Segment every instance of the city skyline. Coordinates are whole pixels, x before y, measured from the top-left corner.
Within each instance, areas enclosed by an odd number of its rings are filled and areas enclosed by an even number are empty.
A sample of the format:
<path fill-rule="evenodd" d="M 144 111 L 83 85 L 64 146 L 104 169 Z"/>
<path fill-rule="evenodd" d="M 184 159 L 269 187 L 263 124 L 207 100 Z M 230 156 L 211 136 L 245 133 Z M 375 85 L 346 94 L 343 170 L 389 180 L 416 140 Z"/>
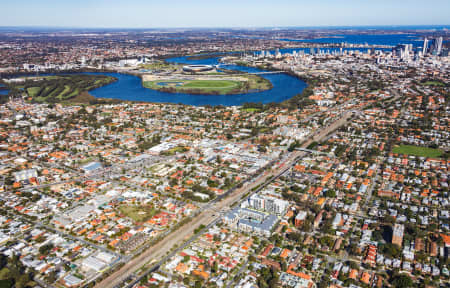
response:
<path fill-rule="evenodd" d="M 450 10 L 450 2 L 438 0 L 425 2 L 421 1 L 379 1 L 375 3 L 364 1 L 351 0 L 339 1 L 326 0 L 321 2 L 281 0 L 275 3 L 271 1 L 248 1 L 244 3 L 234 0 L 225 2 L 197 0 L 187 3 L 177 0 L 173 0 L 162 3 L 151 1 L 133 0 L 122 3 L 118 1 L 91 1 L 83 0 L 76 3 L 61 2 L 46 0 L 38 2 L 24 0 L 2 4 L 3 10 L 8 12 L 0 20 L 0 26 L 15 26 L 26 27 L 30 26 L 49 27 L 94 28 L 195 28 L 208 27 L 213 28 L 224 27 L 301 27 L 368 26 L 394 26 L 449 25 L 446 11 Z"/>

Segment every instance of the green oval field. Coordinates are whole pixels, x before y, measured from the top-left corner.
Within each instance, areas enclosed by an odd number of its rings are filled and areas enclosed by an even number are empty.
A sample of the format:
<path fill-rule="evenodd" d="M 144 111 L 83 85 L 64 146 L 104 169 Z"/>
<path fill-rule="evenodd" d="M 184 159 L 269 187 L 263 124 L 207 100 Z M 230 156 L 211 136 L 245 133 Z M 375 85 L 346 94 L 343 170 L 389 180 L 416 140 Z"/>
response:
<path fill-rule="evenodd" d="M 415 146 L 411 145 L 401 145 L 393 149 L 393 153 L 403 154 L 422 157 L 439 158 L 443 153 L 443 151 L 439 149 L 435 149 L 426 147 Z"/>
<path fill-rule="evenodd" d="M 211 88 L 218 89 L 225 89 L 239 87 L 240 83 L 240 82 L 236 81 L 226 80 L 192 80 L 190 81 L 186 81 L 182 86 L 182 87 L 191 88 L 203 88 L 207 89 Z"/>
<path fill-rule="evenodd" d="M 146 88 L 168 92 L 175 92 L 199 94 L 218 94 L 222 95 L 229 94 L 247 93 L 249 91 L 261 91 L 271 89 L 272 85 L 269 80 L 256 75 L 249 75 L 243 76 L 241 75 L 235 79 L 188 79 L 168 77 L 169 78 L 160 77 L 156 80 L 149 80 L 147 81 L 143 80 L 143 86 Z M 238 78 L 242 78 L 242 80 Z"/>
<path fill-rule="evenodd" d="M 176 92 L 186 92 L 192 90 L 196 90 L 203 93 L 211 93 L 226 94 L 240 89 L 244 86 L 243 82 L 238 81 L 226 80 L 166 80 L 162 81 L 158 80 L 156 81 L 147 81 L 143 83 L 144 87 L 152 89 L 159 90 L 166 88 L 172 88 L 176 90 Z"/>

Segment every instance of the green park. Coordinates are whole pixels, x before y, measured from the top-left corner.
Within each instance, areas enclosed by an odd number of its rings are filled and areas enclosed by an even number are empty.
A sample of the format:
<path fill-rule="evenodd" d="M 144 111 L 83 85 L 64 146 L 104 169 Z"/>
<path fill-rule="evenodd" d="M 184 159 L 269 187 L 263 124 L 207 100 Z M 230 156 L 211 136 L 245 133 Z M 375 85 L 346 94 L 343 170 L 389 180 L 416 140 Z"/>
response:
<path fill-rule="evenodd" d="M 443 151 L 439 149 L 436 149 L 427 147 L 423 147 L 411 145 L 401 145 L 399 146 L 398 146 L 393 149 L 393 153 L 409 155 L 423 157 L 435 158 L 439 158 L 443 153 Z"/>

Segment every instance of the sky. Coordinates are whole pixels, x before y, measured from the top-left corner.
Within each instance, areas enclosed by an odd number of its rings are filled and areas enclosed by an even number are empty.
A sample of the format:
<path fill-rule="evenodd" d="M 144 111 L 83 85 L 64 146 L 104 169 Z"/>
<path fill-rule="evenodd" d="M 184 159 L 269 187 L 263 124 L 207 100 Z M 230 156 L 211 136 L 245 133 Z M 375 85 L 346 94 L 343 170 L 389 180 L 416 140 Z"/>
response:
<path fill-rule="evenodd" d="M 375 26 L 398 25 L 450 25 L 450 0 L 444 0 L 292 0 L 148 0 L 0 0 L 0 26 L 80 27 L 105 28 L 159 28 L 190 27 L 279 27 L 294 26 L 298 27 L 315 26 Z"/>

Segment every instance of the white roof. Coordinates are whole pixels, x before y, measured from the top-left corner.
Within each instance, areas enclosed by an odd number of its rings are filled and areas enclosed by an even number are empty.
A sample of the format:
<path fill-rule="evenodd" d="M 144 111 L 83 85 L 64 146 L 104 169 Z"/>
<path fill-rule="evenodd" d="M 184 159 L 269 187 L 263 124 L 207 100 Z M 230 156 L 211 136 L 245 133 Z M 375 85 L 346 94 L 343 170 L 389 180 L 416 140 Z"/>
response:
<path fill-rule="evenodd" d="M 106 263 L 92 256 L 89 256 L 89 257 L 83 260 L 82 265 L 87 268 L 90 269 L 94 270 L 98 272 L 102 270 L 106 265 Z"/>
<path fill-rule="evenodd" d="M 105 252 L 101 252 L 95 257 L 106 263 L 111 263 L 112 261 L 115 257 L 113 254 Z"/>

